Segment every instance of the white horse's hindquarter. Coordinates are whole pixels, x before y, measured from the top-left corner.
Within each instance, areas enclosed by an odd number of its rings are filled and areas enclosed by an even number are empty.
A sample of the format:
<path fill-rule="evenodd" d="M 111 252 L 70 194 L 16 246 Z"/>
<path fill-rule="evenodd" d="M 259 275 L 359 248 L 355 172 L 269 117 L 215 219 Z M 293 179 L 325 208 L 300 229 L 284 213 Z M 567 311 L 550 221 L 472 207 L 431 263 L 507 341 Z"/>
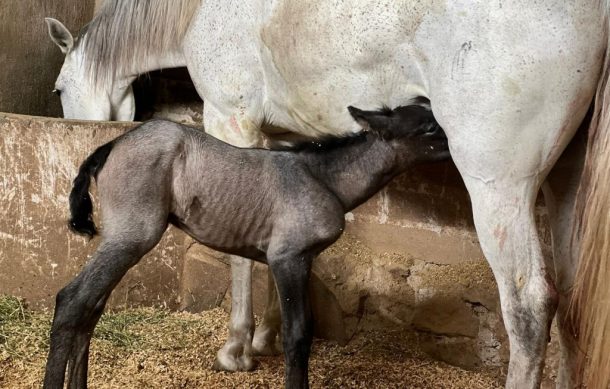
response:
<path fill-rule="evenodd" d="M 595 5 L 572 1 L 547 1 L 537 4 L 522 1 L 477 7 L 468 6 L 460 1 L 452 3 L 453 26 L 466 26 L 445 36 L 453 49 L 440 53 L 438 62 L 432 65 L 430 94 L 435 115 L 450 139 L 452 156 L 464 179 L 472 200 L 475 224 L 483 250 L 492 268 L 498 284 L 504 319 L 510 341 L 510 364 L 506 387 L 517 388 L 539 387 L 549 328 L 559 300 L 552 270 L 547 268 L 542 253 L 534 218 L 534 203 L 542 182 L 580 124 L 595 92 L 605 42 L 603 38 L 602 21 Z M 477 20 L 468 26 L 467 20 Z"/>

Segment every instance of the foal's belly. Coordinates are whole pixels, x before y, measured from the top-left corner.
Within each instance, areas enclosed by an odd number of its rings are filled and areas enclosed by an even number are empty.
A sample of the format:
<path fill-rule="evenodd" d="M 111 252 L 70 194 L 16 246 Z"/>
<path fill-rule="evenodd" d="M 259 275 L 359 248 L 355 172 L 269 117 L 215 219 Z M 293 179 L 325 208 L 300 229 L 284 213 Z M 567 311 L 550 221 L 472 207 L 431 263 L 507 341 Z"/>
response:
<path fill-rule="evenodd" d="M 232 231 L 226 229 L 226 225 L 222 225 L 195 223 L 192 222 L 188 223 L 176 223 L 174 224 L 198 242 L 217 251 L 250 259 L 266 263 L 266 249 L 268 246 L 268 239 L 265 237 L 260 239 L 253 239 L 249 236 L 238 229 Z"/>
<path fill-rule="evenodd" d="M 233 166 L 233 171 L 225 169 L 218 170 L 228 172 L 225 176 L 217 177 L 210 171 L 219 169 L 219 166 L 206 166 L 198 180 L 186 180 L 186 184 L 174 193 L 173 217 L 172 222 L 200 243 L 216 250 L 262 261 L 272 232 L 273 222 L 271 216 L 273 204 L 268 198 L 267 191 L 260 189 L 265 185 L 265 181 L 260 181 L 257 176 L 240 171 L 238 166 Z M 219 160 L 218 165 L 223 165 L 224 160 Z"/>

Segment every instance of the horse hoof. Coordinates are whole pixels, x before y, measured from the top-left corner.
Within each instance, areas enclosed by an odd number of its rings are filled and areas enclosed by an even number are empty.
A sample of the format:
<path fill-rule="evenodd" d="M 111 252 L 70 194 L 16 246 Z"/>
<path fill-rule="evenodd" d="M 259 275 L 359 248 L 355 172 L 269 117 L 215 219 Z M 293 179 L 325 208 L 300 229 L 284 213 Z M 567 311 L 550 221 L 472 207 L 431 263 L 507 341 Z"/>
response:
<path fill-rule="evenodd" d="M 243 355 L 239 357 L 232 356 L 227 354 L 221 354 L 219 353 L 213 365 L 213 370 L 220 371 L 234 372 L 247 371 L 252 371 L 257 367 L 258 363 L 250 357 Z"/>
<path fill-rule="evenodd" d="M 275 342 L 275 341 L 270 343 L 256 342 L 255 338 L 252 345 L 252 349 L 253 355 L 258 356 L 276 356 L 282 354 L 283 350 L 280 344 Z"/>

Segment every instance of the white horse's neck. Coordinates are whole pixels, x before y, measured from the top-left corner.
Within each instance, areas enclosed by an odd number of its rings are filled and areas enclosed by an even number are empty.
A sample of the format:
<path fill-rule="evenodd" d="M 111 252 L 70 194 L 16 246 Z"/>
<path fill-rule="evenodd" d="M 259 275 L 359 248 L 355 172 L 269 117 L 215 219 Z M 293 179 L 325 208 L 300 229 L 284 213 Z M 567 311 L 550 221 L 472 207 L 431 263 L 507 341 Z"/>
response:
<path fill-rule="evenodd" d="M 123 74 L 117 74 L 114 83 L 120 85 L 131 84 L 139 75 L 158 70 L 170 68 L 174 68 L 186 66 L 186 62 L 183 55 L 182 50 L 175 50 L 152 55 L 147 58 L 141 58 L 135 61 L 127 73 Z"/>

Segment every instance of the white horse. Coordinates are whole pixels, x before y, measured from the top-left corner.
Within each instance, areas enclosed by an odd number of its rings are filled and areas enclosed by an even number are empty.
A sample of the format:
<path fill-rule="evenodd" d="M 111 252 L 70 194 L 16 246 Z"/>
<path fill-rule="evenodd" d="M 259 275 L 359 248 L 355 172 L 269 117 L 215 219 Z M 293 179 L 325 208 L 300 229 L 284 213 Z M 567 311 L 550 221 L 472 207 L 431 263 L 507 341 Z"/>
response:
<path fill-rule="evenodd" d="M 551 322 L 556 314 L 563 348 L 558 387 L 575 387 L 581 383 L 578 346 L 568 313 L 579 245 L 594 249 L 579 254 L 595 275 L 582 271 L 580 309 L 584 321 L 592 318 L 593 325 L 585 328 L 585 346 L 596 343 L 590 361 L 590 387 L 608 387 L 610 372 L 607 356 L 610 270 L 608 264 L 608 168 L 594 162 L 609 159 L 610 122 L 608 108 L 608 18 L 610 7 L 607 0 L 480 1 L 476 0 L 371 0 L 335 1 L 279 0 L 259 1 L 207 0 L 199 5 L 181 44 L 183 59 L 204 102 L 204 125 L 208 133 L 241 147 L 258 145 L 262 140 L 261 124 L 268 123 L 307 135 L 337 134 L 357 130 L 344 108 L 349 105 L 371 109 L 383 104 L 397 107 L 418 96 L 429 97 L 436 118 L 447 133 L 453 158 L 470 193 L 478 237 L 498 283 L 503 316 L 510 343 L 510 361 L 506 386 L 514 389 L 539 387 Z M 180 37 L 180 13 L 169 9 L 158 20 L 175 20 L 167 25 L 148 20 L 154 27 L 141 25 L 123 38 L 111 56 L 97 56 L 85 33 L 75 45 L 69 33 L 54 26 L 51 34 L 68 55 L 57 84 L 64 107 L 73 106 L 70 86 L 104 89 L 106 80 L 128 80 L 140 71 L 133 60 L 146 52 L 148 64 L 167 59 L 167 47 L 145 35 L 152 27 Z M 247 361 L 253 325 L 249 286 L 250 265 L 247 261 L 234 268 L 231 337 L 221 352 L 235 367 Z M 581 208 L 574 208 L 584 161 L 584 146 L 576 144 L 564 163 L 551 170 L 576 132 L 596 94 L 592 136 L 584 176 L 591 189 L 583 187 L 581 204 L 588 219 L 581 219 L 575 232 Z M 534 201 L 542 185 L 549 206 L 553 233 L 554 261 L 545 261 L 534 219 Z M 101 12 L 118 11 L 120 0 L 111 0 Z M 112 96 L 125 84 L 114 82 L 103 97 Z M 265 328 L 260 339 L 274 339 L 276 328 Z M 110 36 L 121 37 L 121 24 L 116 24 Z M 120 18 L 137 26 L 137 17 L 124 15 Z M 116 58 L 120 61 L 110 67 L 102 58 Z M 133 1 L 134 7 L 144 7 L 143 1 Z M 101 97 L 94 91 L 91 102 Z"/>

